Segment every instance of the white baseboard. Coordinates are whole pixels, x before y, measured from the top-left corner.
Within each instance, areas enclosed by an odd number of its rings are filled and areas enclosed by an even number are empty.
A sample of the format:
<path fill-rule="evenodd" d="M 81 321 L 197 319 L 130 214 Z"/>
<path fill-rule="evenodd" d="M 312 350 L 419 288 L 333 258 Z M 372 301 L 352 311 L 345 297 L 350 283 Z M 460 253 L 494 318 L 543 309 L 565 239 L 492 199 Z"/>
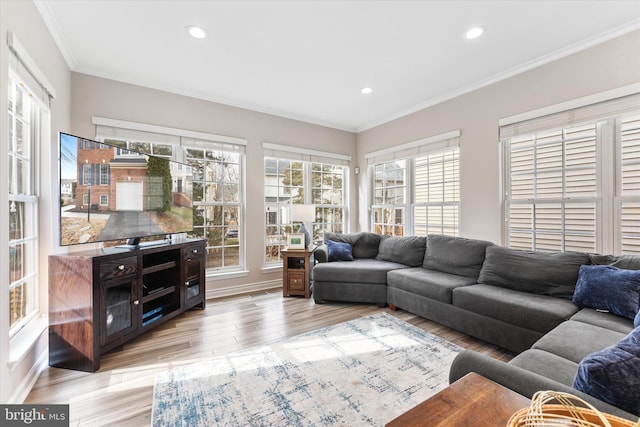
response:
<path fill-rule="evenodd" d="M 207 299 L 217 298 L 262 291 L 282 287 L 282 279 L 277 279 L 268 281 L 252 283 L 208 290 L 207 289 L 206 296 Z"/>
<path fill-rule="evenodd" d="M 49 355 L 48 349 L 42 353 L 42 354 L 26 375 L 12 394 L 9 399 L 8 404 L 22 404 L 29 394 L 37 381 L 41 373 L 48 367 Z"/>

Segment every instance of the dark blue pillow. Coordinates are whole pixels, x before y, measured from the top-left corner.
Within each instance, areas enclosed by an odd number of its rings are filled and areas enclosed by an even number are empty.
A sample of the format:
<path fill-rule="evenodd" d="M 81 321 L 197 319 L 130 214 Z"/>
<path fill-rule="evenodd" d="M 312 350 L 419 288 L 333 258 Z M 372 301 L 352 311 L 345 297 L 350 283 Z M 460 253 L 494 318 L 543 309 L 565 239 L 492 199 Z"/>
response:
<path fill-rule="evenodd" d="M 328 248 L 328 261 L 353 261 L 352 251 L 352 247 L 349 243 L 343 242 L 336 242 L 329 240 L 325 240 Z"/>
<path fill-rule="evenodd" d="M 620 316 L 634 319 L 640 308 L 640 270 L 627 270 L 605 265 L 582 265 L 580 269 L 572 302 L 580 307 L 586 307 L 609 311 Z"/>
<path fill-rule="evenodd" d="M 630 334 L 617 344 L 587 356 L 580 362 L 574 382 L 573 387 L 578 390 L 600 399 L 635 415 L 640 417 L 640 328 L 636 328 Z"/>

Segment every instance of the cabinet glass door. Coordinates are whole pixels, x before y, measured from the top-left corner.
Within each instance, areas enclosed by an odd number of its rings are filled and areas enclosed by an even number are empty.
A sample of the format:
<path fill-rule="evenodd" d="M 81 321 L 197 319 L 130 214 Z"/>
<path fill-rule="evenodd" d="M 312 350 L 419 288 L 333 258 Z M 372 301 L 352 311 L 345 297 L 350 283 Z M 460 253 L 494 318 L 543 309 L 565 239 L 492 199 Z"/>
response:
<path fill-rule="evenodd" d="M 133 287 L 135 282 L 135 276 L 132 277 L 119 279 L 101 283 L 102 297 L 101 323 L 102 321 L 101 345 L 104 345 L 136 329 L 136 310 L 139 302 L 134 299 Z"/>
<path fill-rule="evenodd" d="M 185 299 L 187 307 L 202 301 L 204 297 L 202 293 L 201 270 L 204 264 L 204 251 L 201 245 L 185 247 L 184 266 L 184 273 Z"/>

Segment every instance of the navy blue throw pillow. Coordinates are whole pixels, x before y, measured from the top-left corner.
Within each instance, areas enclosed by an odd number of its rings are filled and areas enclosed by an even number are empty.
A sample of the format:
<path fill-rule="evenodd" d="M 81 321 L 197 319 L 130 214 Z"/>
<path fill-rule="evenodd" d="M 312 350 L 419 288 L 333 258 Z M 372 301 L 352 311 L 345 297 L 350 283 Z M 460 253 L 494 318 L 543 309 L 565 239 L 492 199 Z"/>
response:
<path fill-rule="evenodd" d="M 349 243 L 341 242 L 336 242 L 329 240 L 325 240 L 328 248 L 328 261 L 353 261 L 352 251 L 352 247 Z"/>
<path fill-rule="evenodd" d="M 578 390 L 600 399 L 635 415 L 640 417 L 640 328 L 636 328 L 626 337 L 617 344 L 587 356 L 580 362 L 574 382 L 573 387 Z"/>
<path fill-rule="evenodd" d="M 634 319 L 640 308 L 640 270 L 627 270 L 605 265 L 582 265 L 580 269 L 572 302 L 578 306 L 610 311 L 611 313 L 628 318 Z"/>

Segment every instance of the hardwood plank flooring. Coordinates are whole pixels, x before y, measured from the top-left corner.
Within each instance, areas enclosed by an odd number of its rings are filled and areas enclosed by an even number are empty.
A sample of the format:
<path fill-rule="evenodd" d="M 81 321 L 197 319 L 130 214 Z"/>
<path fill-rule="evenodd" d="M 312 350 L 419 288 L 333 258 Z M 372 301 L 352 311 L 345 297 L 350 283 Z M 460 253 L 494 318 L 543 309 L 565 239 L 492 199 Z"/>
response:
<path fill-rule="evenodd" d="M 41 404 L 70 403 L 71 426 L 150 426 L 154 379 L 156 373 L 176 366 L 258 345 L 270 343 L 291 336 L 383 311 L 461 346 L 481 352 L 506 362 L 514 356 L 508 352 L 402 310 L 394 311 L 373 305 L 340 303 L 315 304 L 312 299 L 293 297 L 283 298 L 280 289 L 207 301 L 207 309 L 189 311 L 175 318 L 102 357 L 100 369 L 95 374 L 49 367 L 44 371 L 24 403 Z"/>

